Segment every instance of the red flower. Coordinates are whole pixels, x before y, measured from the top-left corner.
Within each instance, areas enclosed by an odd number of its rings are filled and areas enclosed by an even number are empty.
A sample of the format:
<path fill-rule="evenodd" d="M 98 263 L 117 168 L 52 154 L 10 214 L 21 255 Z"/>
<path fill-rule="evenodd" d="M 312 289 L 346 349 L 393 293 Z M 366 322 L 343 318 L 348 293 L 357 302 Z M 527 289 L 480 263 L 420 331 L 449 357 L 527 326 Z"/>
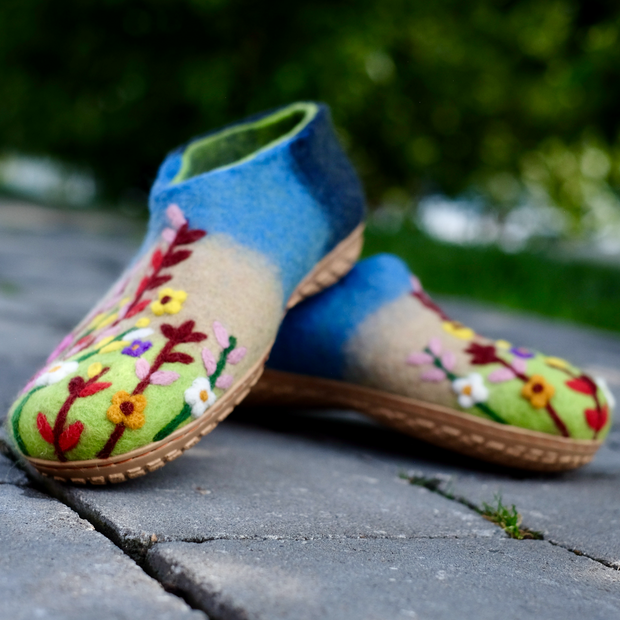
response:
<path fill-rule="evenodd" d="M 466 351 L 468 353 L 472 356 L 471 361 L 472 365 L 483 365 L 498 362 L 495 346 L 491 345 L 482 345 L 472 342 Z"/>
<path fill-rule="evenodd" d="M 585 410 L 585 414 L 586 420 L 589 426 L 596 432 L 598 432 L 604 427 L 608 420 L 608 405 L 604 405 L 601 409 L 589 409 Z"/>
<path fill-rule="evenodd" d="M 573 390 L 587 395 L 592 395 L 596 394 L 597 390 L 597 386 L 595 382 L 589 377 L 585 375 L 582 375 L 577 378 L 566 381 L 566 385 Z"/>

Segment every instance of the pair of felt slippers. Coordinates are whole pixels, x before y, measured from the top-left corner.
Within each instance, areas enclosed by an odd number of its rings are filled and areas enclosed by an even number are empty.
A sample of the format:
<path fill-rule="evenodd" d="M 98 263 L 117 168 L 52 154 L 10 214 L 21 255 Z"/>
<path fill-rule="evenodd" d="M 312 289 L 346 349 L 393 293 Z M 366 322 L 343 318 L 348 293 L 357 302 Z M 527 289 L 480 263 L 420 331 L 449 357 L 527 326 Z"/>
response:
<path fill-rule="evenodd" d="M 255 403 L 353 408 L 411 435 L 450 449 L 502 465 L 538 470 L 566 470 L 589 463 L 610 427 L 613 397 L 603 381 L 588 377 L 569 362 L 483 337 L 443 314 L 399 258 L 383 254 L 356 263 L 362 247 L 364 198 L 358 178 L 336 139 L 326 106 L 299 102 L 201 137 L 174 151 L 164 160 L 150 194 L 150 219 L 147 236 L 134 261 L 96 307 L 60 344 L 18 396 L 7 417 L 8 433 L 16 449 L 43 474 L 78 483 L 119 482 L 154 471 L 192 447 L 246 398 Z"/>

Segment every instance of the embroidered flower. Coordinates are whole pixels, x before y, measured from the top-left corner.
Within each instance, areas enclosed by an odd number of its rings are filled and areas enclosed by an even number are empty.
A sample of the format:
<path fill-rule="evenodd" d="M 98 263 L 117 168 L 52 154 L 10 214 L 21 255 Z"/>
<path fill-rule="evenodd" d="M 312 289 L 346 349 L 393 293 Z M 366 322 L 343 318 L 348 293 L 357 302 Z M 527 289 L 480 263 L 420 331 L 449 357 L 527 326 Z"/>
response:
<path fill-rule="evenodd" d="M 606 402 L 611 410 L 615 409 L 616 404 L 616 400 L 607 383 L 605 379 L 601 377 L 595 377 L 594 379 L 596 384 L 603 394 Z"/>
<path fill-rule="evenodd" d="M 35 381 L 35 386 L 46 386 L 54 384 L 60 381 L 69 375 L 74 373 L 78 368 L 78 361 L 71 361 L 69 362 L 58 362 L 44 371 Z"/>
<path fill-rule="evenodd" d="M 484 365 L 497 362 L 498 358 L 496 353 L 495 346 L 491 345 L 483 345 L 473 342 L 465 351 L 471 355 L 471 363 L 474 365 Z"/>
<path fill-rule="evenodd" d="M 472 373 L 466 377 L 456 379 L 452 384 L 453 391 L 458 395 L 458 402 L 461 407 L 466 408 L 470 408 L 479 403 L 485 402 L 488 398 L 489 392 L 484 383 L 483 377 L 477 373 Z"/>
<path fill-rule="evenodd" d="M 546 357 L 544 360 L 547 365 L 553 368 L 556 368 L 562 370 L 567 369 L 571 366 L 566 360 L 556 357 Z"/>
<path fill-rule="evenodd" d="M 471 340 L 475 335 L 474 330 L 470 328 L 465 326 L 461 323 L 457 321 L 444 321 L 442 324 L 443 330 L 455 337 L 465 340 Z"/>
<path fill-rule="evenodd" d="M 522 347 L 512 347 L 510 350 L 511 353 L 516 356 L 523 359 L 532 359 L 535 355 L 534 353 Z"/>
<path fill-rule="evenodd" d="M 129 332 L 123 337 L 130 341 L 137 340 L 141 340 L 153 334 L 154 330 L 151 328 L 144 328 L 140 329 L 137 329 Z"/>
<path fill-rule="evenodd" d="M 496 341 L 495 340 L 495 344 L 498 349 L 504 350 L 508 350 L 512 348 L 512 344 L 505 340 L 501 339 Z"/>
<path fill-rule="evenodd" d="M 531 405 L 535 408 L 545 408 L 555 393 L 555 387 L 546 381 L 544 377 L 540 375 L 533 375 L 523 387 L 521 393 L 523 397 L 530 401 Z"/>
<path fill-rule="evenodd" d="M 138 328 L 143 328 L 147 327 L 150 323 L 150 319 L 147 317 L 141 317 L 134 325 Z"/>
<path fill-rule="evenodd" d="M 95 362 L 91 364 L 90 364 L 87 371 L 88 378 L 92 378 L 101 372 L 103 368 L 103 365 L 99 362 Z"/>
<path fill-rule="evenodd" d="M 135 430 L 141 428 L 145 423 L 145 417 L 143 412 L 147 403 L 146 397 L 142 394 L 132 395 L 121 389 L 112 396 L 112 404 L 107 411 L 107 416 L 110 421 L 115 424 L 122 424 L 126 427 Z"/>
<path fill-rule="evenodd" d="M 191 406 L 191 413 L 194 418 L 202 416 L 209 407 L 214 404 L 217 398 L 212 390 L 209 379 L 203 377 L 199 377 L 193 381 L 192 385 L 184 392 L 185 401 Z"/>
<path fill-rule="evenodd" d="M 100 345 L 99 352 L 103 354 L 116 351 L 130 344 L 130 341 L 126 340 L 113 340 L 112 336 L 104 339 L 98 344 Z"/>
<path fill-rule="evenodd" d="M 152 303 L 151 308 L 155 315 L 160 316 L 165 313 L 170 314 L 177 314 L 182 308 L 183 304 L 187 298 L 187 294 L 185 291 L 181 290 L 176 291 L 168 287 L 159 291 L 158 294 L 159 300 Z"/>
<path fill-rule="evenodd" d="M 152 343 L 148 341 L 134 340 L 128 347 L 125 347 L 121 353 L 132 357 L 139 357 L 147 351 L 152 347 Z"/>
<path fill-rule="evenodd" d="M 419 366 L 432 365 L 432 367 L 422 372 L 421 377 L 422 381 L 435 382 L 440 382 L 446 379 L 449 373 L 454 370 L 456 363 L 456 355 L 451 351 L 442 352 L 442 344 L 440 339 L 435 337 L 430 340 L 428 345 L 423 352 L 414 352 L 409 355 L 406 361 L 407 364 Z"/>

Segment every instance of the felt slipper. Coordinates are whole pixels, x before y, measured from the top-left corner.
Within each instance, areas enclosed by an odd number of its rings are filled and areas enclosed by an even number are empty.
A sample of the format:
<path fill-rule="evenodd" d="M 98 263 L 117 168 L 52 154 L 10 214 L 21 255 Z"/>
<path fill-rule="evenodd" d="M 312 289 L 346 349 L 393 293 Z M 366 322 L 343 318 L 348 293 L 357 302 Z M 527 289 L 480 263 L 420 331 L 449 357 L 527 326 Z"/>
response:
<path fill-rule="evenodd" d="M 340 282 L 292 310 L 283 322 L 265 373 L 245 403 L 260 403 L 353 408 L 407 433 L 440 446 L 502 465 L 543 471 L 572 469 L 590 461 L 610 428 L 613 397 L 603 380 L 592 379 L 567 361 L 537 353 L 505 342 L 486 339 L 467 327 L 449 319 L 429 297 L 401 260 L 389 255 L 379 255 L 361 262 Z"/>
<path fill-rule="evenodd" d="M 312 103 L 299 103 L 243 122 L 198 139 L 170 154 L 161 167 L 149 197 L 150 219 L 147 235 L 136 259 L 94 310 L 61 342 L 46 364 L 24 388 L 8 414 L 7 426 L 15 447 L 41 472 L 57 478 L 99 484 L 118 482 L 156 470 L 195 444 L 241 401 L 260 375 L 286 308 L 331 284 L 350 270 L 361 250 L 364 201 L 359 181 L 336 139 L 326 107 Z"/>

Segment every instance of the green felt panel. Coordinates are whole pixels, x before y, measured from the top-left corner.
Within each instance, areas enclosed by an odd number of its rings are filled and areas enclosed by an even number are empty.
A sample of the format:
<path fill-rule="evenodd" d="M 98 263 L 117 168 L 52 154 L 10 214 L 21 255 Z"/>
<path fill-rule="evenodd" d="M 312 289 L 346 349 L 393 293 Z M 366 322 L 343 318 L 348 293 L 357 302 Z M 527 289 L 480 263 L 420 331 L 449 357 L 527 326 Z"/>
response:
<path fill-rule="evenodd" d="M 75 376 L 87 377 L 87 369 L 94 361 L 111 368 L 99 381 L 113 383 L 110 387 L 86 398 L 78 398 L 70 409 L 65 427 L 78 420 L 84 424 L 84 430 L 77 446 L 65 454 L 69 460 L 84 460 L 96 458 L 116 426 L 108 420 L 107 413 L 113 395 L 121 389 L 131 394 L 140 381 L 135 372 L 136 358 L 125 355 L 119 350 L 93 356 L 81 363 L 76 373 L 54 384 L 33 393 L 24 406 L 19 423 L 19 431 L 29 455 L 39 458 L 56 460 L 53 446 L 43 439 L 37 428 L 37 416 L 39 412 L 45 413 L 52 428 L 59 411 L 68 395 L 68 383 Z M 188 344 L 179 344 L 174 351 L 188 353 L 194 357 L 194 362 L 188 365 L 177 363 L 163 365 L 162 370 L 176 371 L 181 377 L 169 386 L 149 385 L 143 393 L 148 402 L 144 412 L 146 422 L 140 429 L 126 428 L 111 456 L 116 456 L 151 443 L 155 435 L 182 411 L 185 405 L 184 392 L 198 376 L 207 376 L 199 354 L 201 348 Z M 141 357 L 152 364 L 166 340 L 153 335 L 148 338 L 155 345 Z M 213 392 L 219 397 L 224 392 L 216 387 Z M 191 422 L 189 417 L 180 426 Z"/>

